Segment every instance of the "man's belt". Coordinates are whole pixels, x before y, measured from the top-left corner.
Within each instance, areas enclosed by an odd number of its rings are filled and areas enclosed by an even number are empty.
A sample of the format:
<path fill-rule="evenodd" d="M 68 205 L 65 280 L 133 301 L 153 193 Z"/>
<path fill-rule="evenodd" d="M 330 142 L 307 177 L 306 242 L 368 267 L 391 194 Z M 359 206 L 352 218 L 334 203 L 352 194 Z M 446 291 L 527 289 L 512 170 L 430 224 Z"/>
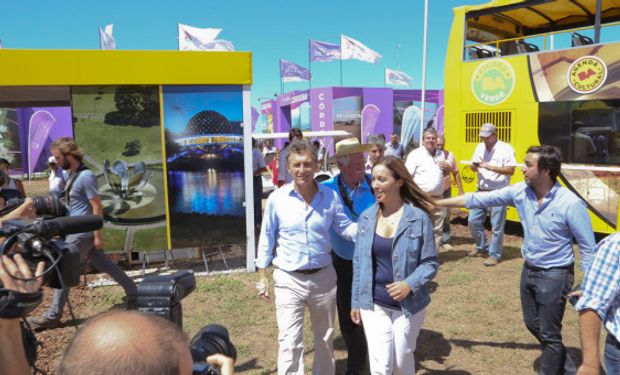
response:
<path fill-rule="evenodd" d="M 546 271 L 556 269 L 568 270 L 572 270 L 574 267 L 574 263 L 572 263 L 568 265 L 558 266 L 554 266 L 546 268 L 535 266 L 527 262 L 524 262 L 524 267 L 533 271 Z"/>
<path fill-rule="evenodd" d="M 315 274 L 316 273 L 324 269 L 326 267 L 320 267 L 322 268 L 305 269 L 301 269 L 292 271 L 290 272 L 301 273 L 307 275 Z"/>

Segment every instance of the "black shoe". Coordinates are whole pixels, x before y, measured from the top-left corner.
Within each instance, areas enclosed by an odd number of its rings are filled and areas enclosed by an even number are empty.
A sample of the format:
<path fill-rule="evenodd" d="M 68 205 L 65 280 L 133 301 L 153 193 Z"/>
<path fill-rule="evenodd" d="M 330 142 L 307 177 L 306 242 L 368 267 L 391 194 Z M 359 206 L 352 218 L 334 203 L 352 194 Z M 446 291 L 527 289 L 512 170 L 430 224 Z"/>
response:
<path fill-rule="evenodd" d="M 44 317 L 28 317 L 27 322 L 35 329 L 40 330 L 57 328 L 61 326 L 60 318 L 51 319 L 43 316 Z"/>

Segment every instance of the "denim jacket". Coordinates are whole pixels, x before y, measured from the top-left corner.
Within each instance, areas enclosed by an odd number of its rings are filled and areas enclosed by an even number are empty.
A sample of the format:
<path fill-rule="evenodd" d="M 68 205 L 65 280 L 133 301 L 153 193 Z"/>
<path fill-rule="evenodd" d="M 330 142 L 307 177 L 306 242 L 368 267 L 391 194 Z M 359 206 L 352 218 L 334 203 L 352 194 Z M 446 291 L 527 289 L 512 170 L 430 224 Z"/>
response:
<path fill-rule="evenodd" d="M 420 311 L 430 303 L 430 295 L 426 286 L 435 276 L 439 265 L 434 240 L 432 221 L 425 212 L 411 204 L 405 203 L 403 214 L 393 240 L 392 250 L 392 260 L 394 281 L 405 281 L 411 289 L 411 293 L 400 303 L 403 311 L 406 316 L 412 315 Z M 378 215 L 379 205 L 376 203 L 361 214 L 358 224 L 358 230 L 353 261 L 353 275 L 351 309 L 373 310 L 373 270 L 372 247 Z"/>

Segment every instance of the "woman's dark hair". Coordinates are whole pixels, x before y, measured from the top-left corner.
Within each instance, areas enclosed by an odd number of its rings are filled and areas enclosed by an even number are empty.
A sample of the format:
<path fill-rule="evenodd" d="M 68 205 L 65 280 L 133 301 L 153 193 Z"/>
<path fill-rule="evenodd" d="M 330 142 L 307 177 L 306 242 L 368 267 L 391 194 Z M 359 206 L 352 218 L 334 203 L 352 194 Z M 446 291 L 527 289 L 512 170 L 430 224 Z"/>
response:
<path fill-rule="evenodd" d="M 412 204 L 421 209 L 430 215 L 435 207 L 433 199 L 419 188 L 406 168 L 402 160 L 393 156 L 387 156 L 376 164 L 372 169 L 381 164 L 391 171 L 393 177 L 397 180 L 402 180 L 403 184 L 400 189 L 400 196 L 404 201 Z"/>
<path fill-rule="evenodd" d="M 558 176 L 561 168 L 562 158 L 561 150 L 557 147 L 548 145 L 541 145 L 539 146 L 531 146 L 527 149 L 526 153 L 533 153 L 538 154 L 538 161 L 537 163 L 538 171 L 544 170 L 548 170 L 551 178 L 553 182 L 556 182 Z"/>
<path fill-rule="evenodd" d="M 289 141 L 293 141 L 293 139 L 298 138 L 303 138 L 303 134 L 300 128 L 291 128 L 289 131 Z"/>

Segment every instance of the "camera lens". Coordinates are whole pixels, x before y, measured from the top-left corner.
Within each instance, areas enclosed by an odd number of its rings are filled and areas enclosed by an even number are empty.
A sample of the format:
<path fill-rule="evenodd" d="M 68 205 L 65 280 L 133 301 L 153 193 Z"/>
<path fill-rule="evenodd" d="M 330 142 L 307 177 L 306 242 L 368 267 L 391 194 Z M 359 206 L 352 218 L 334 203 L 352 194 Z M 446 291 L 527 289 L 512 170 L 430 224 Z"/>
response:
<path fill-rule="evenodd" d="M 227 329 L 220 325 L 212 324 L 201 329 L 190 342 L 190 348 L 194 362 L 204 362 L 208 356 L 219 353 L 236 360 L 236 349 L 229 339 L 229 335 Z"/>

